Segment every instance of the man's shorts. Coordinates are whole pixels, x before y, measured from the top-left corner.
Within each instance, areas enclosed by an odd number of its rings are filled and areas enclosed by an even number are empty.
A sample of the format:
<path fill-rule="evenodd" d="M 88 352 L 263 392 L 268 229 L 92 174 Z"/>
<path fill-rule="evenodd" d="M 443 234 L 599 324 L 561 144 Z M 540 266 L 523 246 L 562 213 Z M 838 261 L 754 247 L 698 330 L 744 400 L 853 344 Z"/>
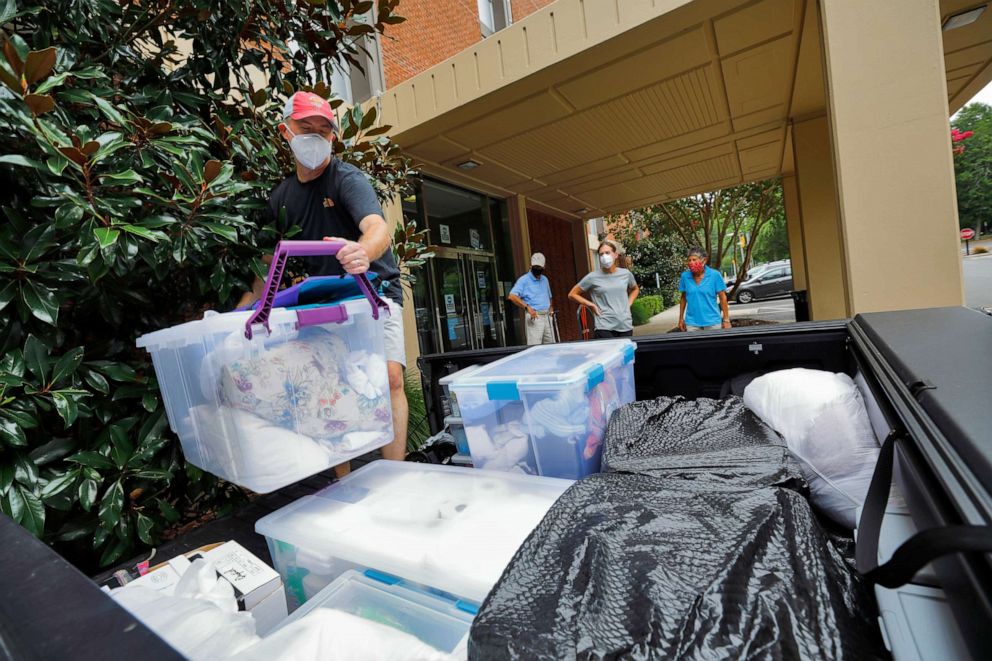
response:
<path fill-rule="evenodd" d="M 406 357 L 404 336 L 403 313 L 402 307 L 387 297 L 383 299 L 389 304 L 390 314 L 385 318 L 384 329 L 385 360 L 396 362 L 406 367 Z"/>

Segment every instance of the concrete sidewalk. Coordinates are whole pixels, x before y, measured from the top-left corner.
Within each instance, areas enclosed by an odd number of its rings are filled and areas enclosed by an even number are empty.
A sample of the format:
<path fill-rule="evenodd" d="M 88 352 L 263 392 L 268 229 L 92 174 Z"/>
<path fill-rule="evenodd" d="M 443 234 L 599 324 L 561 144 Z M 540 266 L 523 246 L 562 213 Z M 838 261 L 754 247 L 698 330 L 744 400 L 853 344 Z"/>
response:
<path fill-rule="evenodd" d="M 757 302 L 745 305 L 733 304 L 729 306 L 731 319 L 747 318 L 758 319 L 778 323 L 787 323 L 795 321 L 795 308 L 791 298 L 784 298 Z M 647 336 L 667 333 L 677 326 L 679 314 L 679 306 L 675 305 L 652 317 L 648 323 L 634 328 L 634 337 Z"/>

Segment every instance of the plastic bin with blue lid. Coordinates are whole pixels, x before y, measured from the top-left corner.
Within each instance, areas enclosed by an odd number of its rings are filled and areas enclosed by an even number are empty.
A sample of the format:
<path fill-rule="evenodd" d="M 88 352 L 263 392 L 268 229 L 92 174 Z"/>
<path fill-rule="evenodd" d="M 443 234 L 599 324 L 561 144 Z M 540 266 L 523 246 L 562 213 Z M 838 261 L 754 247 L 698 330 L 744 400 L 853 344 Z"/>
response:
<path fill-rule="evenodd" d="M 635 344 L 629 339 L 535 346 L 484 366 L 449 384 L 458 401 L 473 463 L 478 468 L 574 479 L 599 471 L 603 439 L 610 414 L 619 407 L 635 400 L 633 364 Z"/>
<path fill-rule="evenodd" d="M 431 464 L 379 460 L 364 466 L 315 494 L 306 496 L 257 521 L 255 530 L 266 537 L 274 568 L 282 575 L 290 609 L 314 597 L 319 591 L 349 569 L 372 569 L 481 603 L 519 547 L 572 481 Z"/>
<path fill-rule="evenodd" d="M 365 619 L 383 624 L 412 635 L 441 652 L 450 653 L 465 646 L 471 624 L 480 605 L 434 590 L 429 590 L 382 572 L 367 570 L 348 570 L 299 608 L 276 629 L 280 629 L 322 608 L 339 610 Z"/>
<path fill-rule="evenodd" d="M 150 352 L 172 430 L 178 434 L 186 460 L 204 470 L 259 493 L 275 490 L 389 443 L 393 436 L 388 377 L 384 355 L 383 322 L 389 308 L 361 275 L 354 281 L 363 296 L 328 305 L 310 305 L 286 308 L 272 307 L 288 256 L 335 254 L 344 242 L 283 241 L 276 247 L 261 305 L 255 311 L 206 312 L 203 319 L 144 335 L 136 343 Z"/>

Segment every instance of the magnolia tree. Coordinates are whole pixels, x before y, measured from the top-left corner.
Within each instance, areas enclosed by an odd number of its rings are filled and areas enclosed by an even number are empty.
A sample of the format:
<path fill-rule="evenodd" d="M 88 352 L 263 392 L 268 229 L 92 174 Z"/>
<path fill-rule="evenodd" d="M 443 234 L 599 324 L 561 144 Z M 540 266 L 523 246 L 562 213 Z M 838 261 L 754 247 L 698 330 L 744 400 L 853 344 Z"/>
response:
<path fill-rule="evenodd" d="M 136 336 L 200 316 L 204 308 L 228 309 L 264 268 L 259 257 L 276 239 L 264 211 L 268 190 L 292 168 L 291 157 L 275 130 L 282 100 L 296 89 L 310 89 L 328 98 L 333 67 L 360 65 L 367 40 L 403 19 L 394 13 L 398 1 L 314 0 L 259 0 L 225 3 L 202 0 L 51 0 L 44 2 L 0 1 L 0 186 L 3 217 L 0 238 L 0 509 L 83 567 L 107 565 L 241 500 L 245 494 L 187 464 L 169 429 L 148 355 L 134 347 Z M 406 161 L 378 124 L 375 110 L 344 109 L 336 98 L 331 104 L 341 109 L 342 141 L 334 143 L 337 156 L 365 170 L 383 200 L 403 190 L 410 172 Z"/>

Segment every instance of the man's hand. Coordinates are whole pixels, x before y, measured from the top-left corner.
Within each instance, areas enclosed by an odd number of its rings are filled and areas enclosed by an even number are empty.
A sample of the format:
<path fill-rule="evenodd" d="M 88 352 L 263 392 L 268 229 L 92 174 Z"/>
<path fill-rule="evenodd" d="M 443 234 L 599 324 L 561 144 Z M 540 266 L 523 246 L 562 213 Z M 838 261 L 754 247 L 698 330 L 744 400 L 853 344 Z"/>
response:
<path fill-rule="evenodd" d="M 336 256 L 338 260 L 346 272 L 352 275 L 361 274 L 367 272 L 370 266 L 370 260 L 365 248 L 358 242 L 344 240 L 334 237 L 324 237 L 324 241 L 344 241 L 345 245 L 341 247 Z"/>
<path fill-rule="evenodd" d="M 731 321 L 727 319 L 721 321 L 721 328 L 726 329 L 728 329 L 732 327 L 731 325 Z"/>
<path fill-rule="evenodd" d="M 681 317 L 678 322 L 678 326 L 677 326 L 680 331 L 686 331 L 686 325 L 683 318 L 682 320 Z"/>
<path fill-rule="evenodd" d="M 528 306 L 526 310 L 529 315 L 530 315 L 531 319 L 532 320 L 536 320 L 538 316 L 538 315 L 537 311 L 533 308 L 529 306 Z"/>

